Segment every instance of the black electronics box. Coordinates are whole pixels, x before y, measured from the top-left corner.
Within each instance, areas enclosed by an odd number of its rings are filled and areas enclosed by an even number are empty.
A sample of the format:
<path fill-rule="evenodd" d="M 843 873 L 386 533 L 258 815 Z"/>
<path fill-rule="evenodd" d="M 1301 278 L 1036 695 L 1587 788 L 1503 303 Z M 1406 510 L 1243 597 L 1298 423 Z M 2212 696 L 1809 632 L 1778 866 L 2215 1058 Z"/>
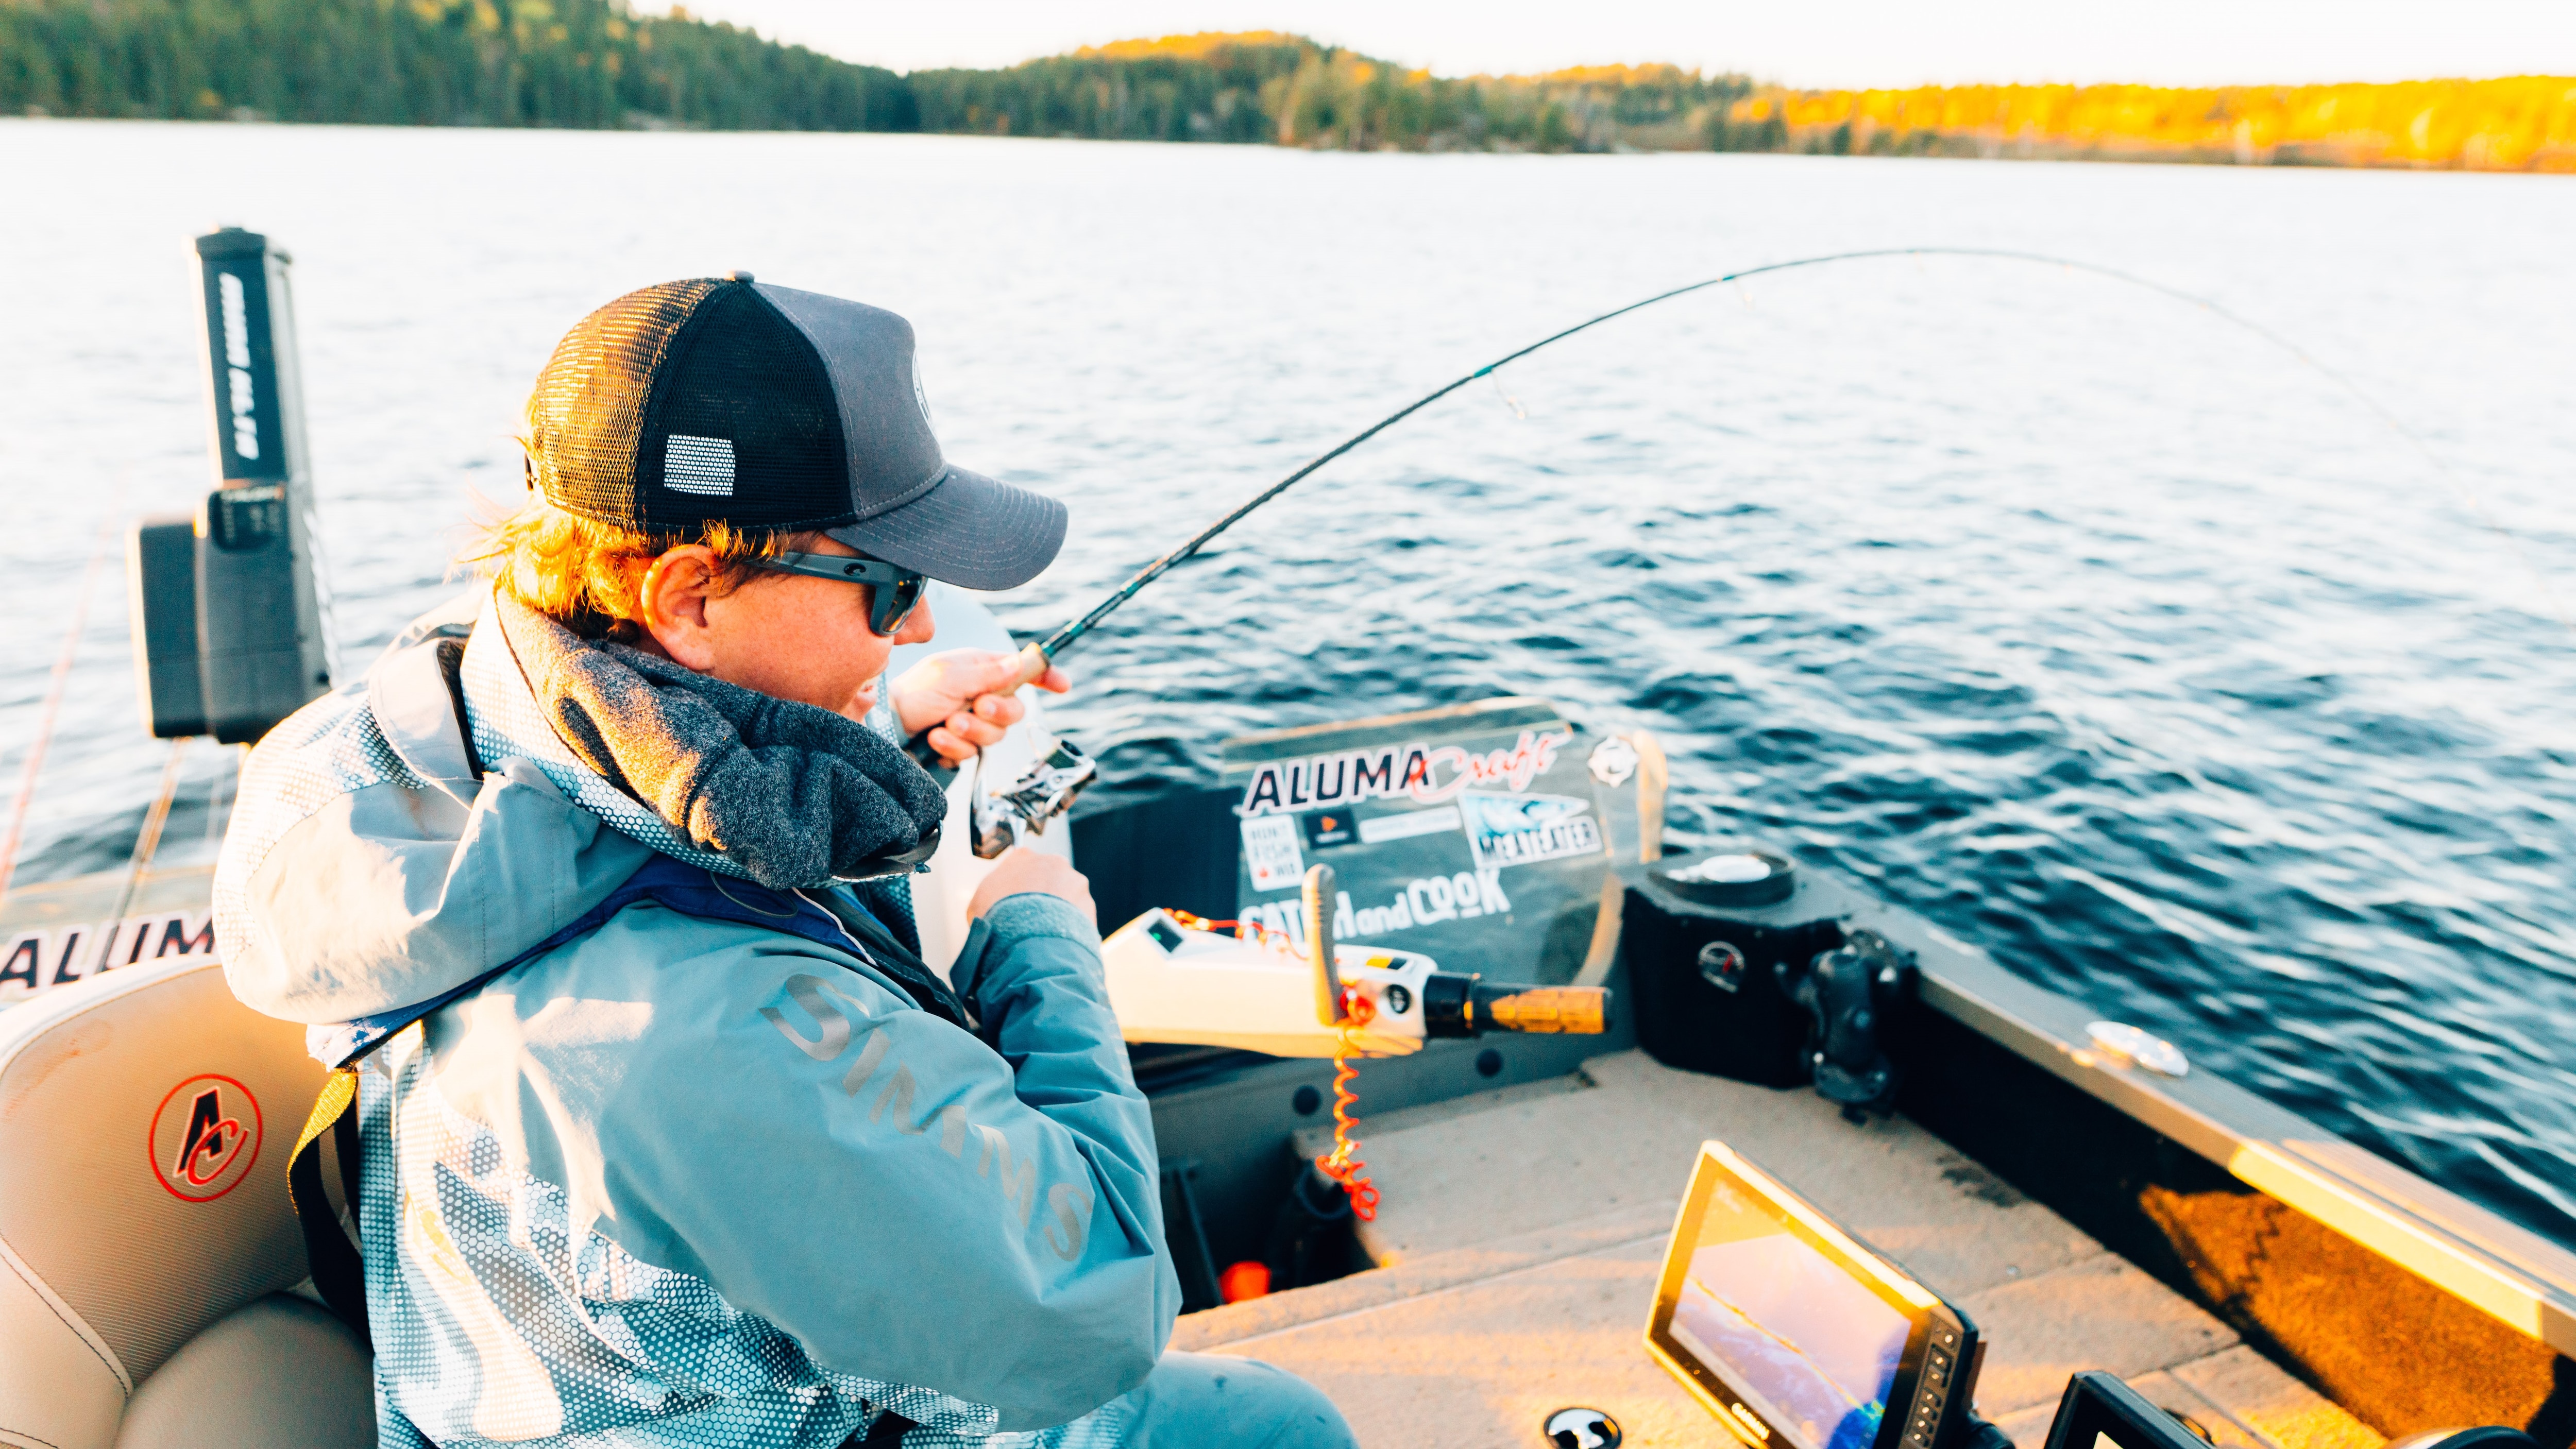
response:
<path fill-rule="evenodd" d="M 1803 1053 L 1811 1021 L 1781 990 L 1774 967 L 1785 961 L 1800 966 L 1843 943 L 1842 921 L 1863 901 L 1848 889 L 1759 848 L 1723 847 L 1619 867 L 1625 889 L 1623 946 L 1630 974 L 1631 1010 L 1640 1046 L 1666 1066 L 1781 1088 L 1809 1080 Z M 1759 858 L 1771 868 L 1769 879 L 1725 879 L 1746 874 L 1722 867 Z"/>

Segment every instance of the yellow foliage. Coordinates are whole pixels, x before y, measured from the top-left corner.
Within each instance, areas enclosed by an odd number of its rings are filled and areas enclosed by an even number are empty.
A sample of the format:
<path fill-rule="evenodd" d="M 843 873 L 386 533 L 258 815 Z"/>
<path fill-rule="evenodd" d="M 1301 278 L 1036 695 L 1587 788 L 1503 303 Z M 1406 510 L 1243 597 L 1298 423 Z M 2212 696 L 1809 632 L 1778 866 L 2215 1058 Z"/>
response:
<path fill-rule="evenodd" d="M 1932 135 L 1977 143 L 1984 148 L 2148 156 L 2491 170 L 2576 170 L 2576 77 L 2523 76 L 2493 79 L 2272 87 L 2174 88 L 2131 85 L 1987 85 L 1856 91 L 1769 91 L 1735 104 L 1734 119 L 1759 123 L 1776 109 L 1795 135 L 1810 138 L 1852 127 L 1835 149 L 1867 150 L 1878 135 Z"/>
<path fill-rule="evenodd" d="M 1125 40 L 1099 46 L 1082 48 L 1072 53 L 1078 58 L 1119 59 L 1133 60 L 1159 56 L 1199 60 L 1218 50 L 1231 48 L 1292 47 L 1308 43 L 1294 34 L 1266 30 L 1245 32 L 1207 32 Z"/>
<path fill-rule="evenodd" d="M 1606 65 L 1574 67 L 1531 76 L 1506 76 L 1493 79 L 1545 85 L 1597 86 L 1609 88 L 1646 87 L 1671 87 L 1698 78 L 1697 70 L 1686 71 L 1675 65 L 1661 63 L 1642 65 Z"/>

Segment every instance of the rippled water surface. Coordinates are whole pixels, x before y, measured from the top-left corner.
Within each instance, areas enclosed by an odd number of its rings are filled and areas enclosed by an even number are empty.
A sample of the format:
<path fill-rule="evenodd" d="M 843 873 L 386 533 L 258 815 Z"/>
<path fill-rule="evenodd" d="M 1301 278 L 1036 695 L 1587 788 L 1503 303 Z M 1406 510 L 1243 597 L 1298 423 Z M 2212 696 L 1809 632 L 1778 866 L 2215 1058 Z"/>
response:
<path fill-rule="evenodd" d="M 566 134 L 1 121 L 0 473 L 12 524 L 0 537 L 0 770 L 13 787 L 101 525 L 191 505 L 207 479 L 188 237 L 220 221 L 268 231 L 291 247 L 343 663 L 439 598 L 472 493 L 516 497 L 515 408 L 556 335 L 589 308 L 637 284 L 733 269 L 894 307 L 919 325 L 931 397 L 953 458 L 1063 496 L 1076 520 L 1063 562 L 999 607 L 1017 629 L 1049 627 L 1200 521 L 1415 393 L 1567 322 L 1681 281 L 1814 252 L 1917 243 L 2030 248 L 2147 274 L 2277 330 L 2387 403 L 2447 463 L 2447 474 L 2321 373 L 2203 309 L 2050 266 L 1938 259 L 1851 263 L 1716 290 L 1605 327 L 1473 387 L 1305 484 L 1144 596 L 1070 660 L 1083 681 L 1061 718 L 1131 780 L 1202 773 L 1229 732 L 1521 691 L 1660 732 L 1674 754 L 1677 829 L 1776 841 L 1930 914 L 2019 972 L 2177 1039 L 2196 1059 L 2560 1240 L 2576 1244 L 2575 636 L 2543 586 L 2576 600 L 2575 186 L 2557 178 L 1725 156 L 1426 157 L 934 138 Z M 22 881 L 121 863 L 168 752 L 138 730 L 115 557 L 99 579 L 30 827 Z M 201 851 L 218 750 L 185 753 L 170 859 Z"/>

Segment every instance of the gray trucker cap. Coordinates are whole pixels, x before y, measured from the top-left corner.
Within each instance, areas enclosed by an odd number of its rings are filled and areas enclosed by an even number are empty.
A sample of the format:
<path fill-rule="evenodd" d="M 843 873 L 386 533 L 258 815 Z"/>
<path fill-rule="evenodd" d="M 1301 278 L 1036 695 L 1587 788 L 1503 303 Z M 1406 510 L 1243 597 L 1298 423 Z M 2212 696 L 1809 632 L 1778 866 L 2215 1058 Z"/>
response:
<path fill-rule="evenodd" d="M 528 408 L 531 478 L 549 501 L 569 511 L 638 529 L 684 530 L 716 523 L 763 529 L 818 529 L 867 555 L 962 587 L 1013 588 L 1044 570 L 1063 544 L 1068 511 L 1055 499 L 947 463 L 937 441 L 915 364 L 913 328 L 897 314 L 842 299 L 766 284 L 738 271 L 727 278 L 669 282 L 630 293 L 593 313 L 566 335 L 537 379 Z"/>

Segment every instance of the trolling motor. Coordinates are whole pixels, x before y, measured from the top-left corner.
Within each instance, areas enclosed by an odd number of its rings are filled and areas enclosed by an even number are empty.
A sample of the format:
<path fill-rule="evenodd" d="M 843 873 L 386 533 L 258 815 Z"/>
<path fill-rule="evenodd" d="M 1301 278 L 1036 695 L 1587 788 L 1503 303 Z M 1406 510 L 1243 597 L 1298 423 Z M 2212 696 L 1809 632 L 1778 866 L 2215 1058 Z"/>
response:
<path fill-rule="evenodd" d="M 1887 1109 L 1893 1102 L 1899 1080 L 1898 1070 L 1882 1049 L 1881 1034 L 1890 1012 L 1901 1003 L 1910 987 L 1914 969 L 1910 959 L 1873 930 L 1848 929 L 1841 945 L 1816 955 L 1803 969 L 1783 960 L 1773 970 L 1783 992 L 1812 1018 L 1805 1052 L 1816 1091 L 1855 1120 L 1865 1111 Z"/>
<path fill-rule="evenodd" d="M 332 684 L 327 593 L 316 565 L 319 542 L 286 253 L 264 235 L 227 227 L 195 239 L 202 293 L 215 483 L 195 513 L 141 519 L 128 537 L 129 574 L 134 587 L 133 638 L 145 725 L 158 738 L 210 735 L 224 744 L 252 742 Z"/>

